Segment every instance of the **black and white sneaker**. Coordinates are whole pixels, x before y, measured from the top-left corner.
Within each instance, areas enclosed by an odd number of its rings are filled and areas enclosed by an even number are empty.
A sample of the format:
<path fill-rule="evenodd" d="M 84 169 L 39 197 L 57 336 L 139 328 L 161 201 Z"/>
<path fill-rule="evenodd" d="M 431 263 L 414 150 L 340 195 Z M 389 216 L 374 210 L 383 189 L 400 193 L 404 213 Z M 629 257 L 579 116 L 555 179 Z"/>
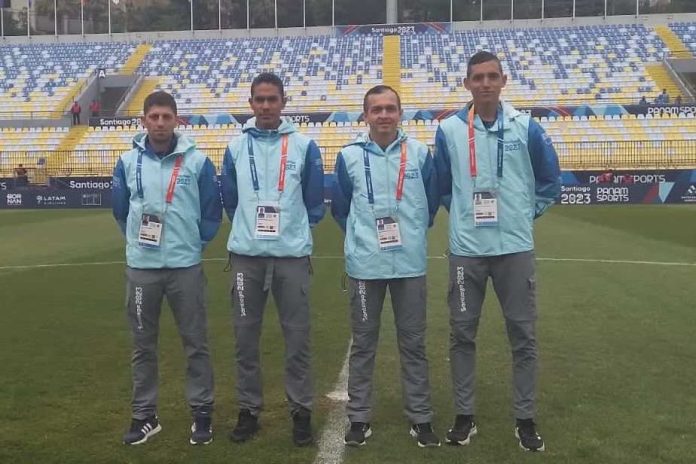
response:
<path fill-rule="evenodd" d="M 536 430 L 536 425 L 532 419 L 516 420 L 515 435 L 519 441 L 519 446 L 526 451 L 540 452 L 545 450 L 545 445 L 543 440 Z"/>
<path fill-rule="evenodd" d="M 300 409 L 292 415 L 293 427 L 292 435 L 294 444 L 301 447 L 310 445 L 313 441 L 313 438 L 311 424 L 311 411 L 304 409 Z"/>
<path fill-rule="evenodd" d="M 446 443 L 453 445 L 459 445 L 464 446 L 469 444 L 472 437 L 477 434 L 477 428 L 472 415 L 457 415 L 455 419 L 455 424 L 448 432 L 446 436 Z"/>
<path fill-rule="evenodd" d="M 359 422 L 351 422 L 350 427 L 344 438 L 344 444 L 348 446 L 352 446 L 356 447 L 365 445 L 367 439 L 372 435 L 372 431 L 369 423 Z"/>
<path fill-rule="evenodd" d="M 247 409 L 241 409 L 239 413 L 237 423 L 235 427 L 229 435 L 230 440 L 239 443 L 245 442 L 253 438 L 258 432 L 260 428 L 257 417 L 251 414 L 251 412 Z"/>
<path fill-rule="evenodd" d="M 423 448 L 428 447 L 439 447 L 441 444 L 439 439 L 432 429 L 431 423 L 413 424 L 409 432 L 411 436 L 417 439 L 418 446 Z"/>
<path fill-rule="evenodd" d="M 150 438 L 162 430 L 162 428 L 156 415 L 151 417 L 143 420 L 137 419 L 132 419 L 129 431 L 123 436 L 123 443 L 129 445 L 136 445 L 144 443 Z"/>
<path fill-rule="evenodd" d="M 195 415 L 191 429 L 190 444 L 195 445 L 207 445 L 213 441 L 212 419 L 209 414 L 204 415 Z"/>

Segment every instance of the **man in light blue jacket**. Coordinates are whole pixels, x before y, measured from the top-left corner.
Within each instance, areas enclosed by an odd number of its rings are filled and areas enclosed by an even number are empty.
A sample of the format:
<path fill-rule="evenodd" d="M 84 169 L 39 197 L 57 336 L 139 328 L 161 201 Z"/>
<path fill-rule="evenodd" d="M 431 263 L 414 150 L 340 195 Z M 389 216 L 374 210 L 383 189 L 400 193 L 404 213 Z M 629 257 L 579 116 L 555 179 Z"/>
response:
<path fill-rule="evenodd" d="M 293 424 L 293 441 L 298 447 L 312 443 L 311 416 L 313 395 L 310 371 L 310 310 L 309 305 L 310 257 L 313 245 L 311 230 L 322 218 L 324 213 L 323 194 L 323 168 L 320 151 L 314 141 L 298 132 L 289 120 L 280 117 L 286 101 L 282 80 L 273 74 L 263 72 L 252 81 L 250 103 L 255 116 L 247 122 L 241 135 L 230 142 L 225 154 L 221 181 L 224 207 L 232 223 L 228 244 L 232 274 L 231 290 L 236 348 L 237 374 L 237 398 L 240 409 L 237 424 L 229 437 L 236 442 L 244 442 L 254 437 L 259 429 L 258 418 L 263 406 L 259 345 L 264 308 L 270 289 L 276 303 L 285 340 L 285 388 Z"/>
<path fill-rule="evenodd" d="M 449 213 L 450 278 L 448 299 L 451 329 L 450 360 L 454 386 L 456 419 L 447 436 L 448 443 L 466 445 L 477 432 L 474 416 L 475 339 L 488 278 L 491 277 L 504 315 L 513 358 L 514 408 L 516 419 L 515 433 L 522 448 L 531 451 L 543 451 L 545 446 L 534 421 L 537 365 L 537 350 L 535 330 L 536 312 L 536 284 L 533 236 L 533 221 L 555 202 L 560 192 L 560 174 L 557 156 L 550 139 L 537 122 L 500 101 L 500 93 L 507 80 L 497 56 L 487 52 L 479 52 L 469 60 L 465 84 L 472 94 L 474 100 L 459 112 L 441 123 L 436 135 L 436 164 L 441 195 Z"/>
<path fill-rule="evenodd" d="M 402 114 L 399 96 L 391 87 L 380 85 L 369 90 L 364 97 L 364 116 L 370 131 L 343 148 L 337 157 L 332 198 L 332 214 L 346 234 L 344 250 L 350 285 L 350 300 L 352 327 L 352 342 L 349 363 L 347 414 L 351 424 L 343 443 L 352 446 L 363 446 L 371 434 L 372 382 L 382 309 L 387 287 L 391 294 L 398 338 L 406 415 L 411 423 L 410 433 L 421 447 L 439 446 L 440 442 L 431 427 L 433 414 L 431 404 L 428 367 L 425 350 L 427 230 L 431 225 L 439 204 L 436 176 L 432 158 L 426 145 L 408 136 L 398 128 Z"/>
<path fill-rule="evenodd" d="M 176 102 L 170 94 L 159 91 L 148 96 L 145 101 L 143 123 L 148 132 L 134 137 L 133 149 L 120 156 L 114 171 L 112 203 L 114 216 L 126 239 L 127 312 L 134 343 L 132 360 L 133 380 L 132 418 L 130 430 L 124 436 L 124 443 L 132 445 L 143 443 L 161 430 L 157 412 L 158 373 L 157 346 L 162 298 L 166 295 L 182 339 L 187 359 L 187 378 L 186 393 L 193 417 L 190 444 L 207 444 L 212 441 L 213 377 L 207 341 L 206 280 L 201 263 L 202 249 L 217 233 L 222 217 L 222 206 L 215 168 L 211 162 L 188 137 L 175 133 L 177 122 Z"/>

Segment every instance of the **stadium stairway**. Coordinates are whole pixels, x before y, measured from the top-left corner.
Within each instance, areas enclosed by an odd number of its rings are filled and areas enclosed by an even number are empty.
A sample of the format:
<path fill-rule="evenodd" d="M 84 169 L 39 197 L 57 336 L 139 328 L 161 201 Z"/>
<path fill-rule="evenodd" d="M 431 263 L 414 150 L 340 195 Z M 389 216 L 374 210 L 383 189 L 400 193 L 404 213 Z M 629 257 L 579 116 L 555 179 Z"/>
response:
<path fill-rule="evenodd" d="M 88 80 L 84 78 L 80 78 L 75 85 L 71 86 L 69 91 L 66 95 L 60 102 L 51 114 L 51 118 L 58 119 L 62 117 L 74 100 L 79 94 L 83 89 L 87 81 Z"/>
<path fill-rule="evenodd" d="M 52 155 L 48 157 L 47 167 L 50 175 L 60 175 L 61 169 L 69 158 L 90 127 L 86 125 L 80 125 L 78 126 L 73 126 L 57 147 Z"/>
<path fill-rule="evenodd" d="M 661 89 L 666 89 L 672 101 L 678 95 L 682 95 L 683 98 L 682 92 L 677 84 L 670 75 L 663 64 L 654 64 L 652 65 L 646 65 L 645 69 L 647 73 L 653 80 L 661 91 Z"/>
<path fill-rule="evenodd" d="M 142 80 L 139 88 L 132 97 L 127 107 L 127 115 L 140 115 L 142 112 L 143 105 L 145 98 L 157 88 L 161 83 L 163 79 L 156 77 L 149 77 Z"/>
<path fill-rule="evenodd" d="M 675 57 L 682 58 L 694 58 L 693 55 L 682 41 L 668 25 L 659 25 L 654 28 L 656 33 L 669 48 Z"/>
<path fill-rule="evenodd" d="M 401 92 L 401 72 L 400 51 L 401 47 L 400 40 L 400 36 L 396 35 L 385 35 L 383 39 L 383 63 L 382 67 L 383 71 L 383 83 L 392 87 L 400 94 Z"/>
<path fill-rule="evenodd" d="M 137 46 L 133 53 L 124 64 L 121 70 L 120 74 L 127 75 L 133 75 L 142 63 L 147 55 L 150 51 L 153 45 L 144 43 Z"/>

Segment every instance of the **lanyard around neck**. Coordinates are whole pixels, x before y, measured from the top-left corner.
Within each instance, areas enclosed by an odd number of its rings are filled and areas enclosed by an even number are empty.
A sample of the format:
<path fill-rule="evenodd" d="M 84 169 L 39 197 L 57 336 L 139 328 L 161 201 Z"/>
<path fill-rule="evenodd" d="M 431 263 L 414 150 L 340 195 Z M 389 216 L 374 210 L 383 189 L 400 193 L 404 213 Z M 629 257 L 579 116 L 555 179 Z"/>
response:
<path fill-rule="evenodd" d="M 407 158 L 407 148 L 405 140 L 401 145 L 400 160 L 396 191 L 396 198 L 397 202 L 400 202 L 403 196 L 403 191 Z M 372 181 L 370 162 L 368 150 L 363 149 L 363 157 L 367 190 L 368 200 L 371 205 L 374 205 L 374 191 Z"/>
<path fill-rule="evenodd" d="M 284 134 L 281 138 L 281 153 L 279 174 L 278 187 L 278 191 L 282 193 L 285 187 L 285 181 L 287 164 L 288 148 L 288 135 Z M 250 170 L 254 191 L 258 192 L 260 189 L 255 161 L 255 158 L 253 144 L 253 138 L 250 133 L 247 138 L 248 142 L 248 150 Z"/>
<path fill-rule="evenodd" d="M 166 204 L 172 204 L 174 192 L 176 186 L 176 182 L 178 178 L 183 160 L 183 155 L 178 155 L 170 178 L 166 195 Z M 144 192 L 143 190 L 142 175 L 143 153 L 141 150 L 138 155 L 136 170 L 136 186 L 138 195 L 140 199 L 144 199 Z"/>
<path fill-rule="evenodd" d="M 472 102 L 468 115 L 468 131 L 469 153 L 469 162 L 470 174 L 472 178 L 477 177 L 477 170 L 476 151 L 475 140 L 474 121 L 475 115 L 474 106 Z M 497 177 L 502 178 L 503 176 L 504 140 L 504 115 L 502 111 L 497 111 L 498 130 L 497 133 Z"/>

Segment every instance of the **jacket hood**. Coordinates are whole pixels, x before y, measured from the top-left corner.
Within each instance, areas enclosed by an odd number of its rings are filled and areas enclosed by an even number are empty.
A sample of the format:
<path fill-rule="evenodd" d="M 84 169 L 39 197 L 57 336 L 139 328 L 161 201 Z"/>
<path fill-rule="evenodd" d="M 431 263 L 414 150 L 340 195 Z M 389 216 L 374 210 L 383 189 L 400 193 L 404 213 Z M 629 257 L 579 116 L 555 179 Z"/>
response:
<path fill-rule="evenodd" d="M 374 154 L 383 156 L 385 153 L 377 143 L 370 139 L 368 131 L 357 135 L 355 140 L 345 146 L 358 146 L 362 149 Z M 398 129 L 397 138 L 389 145 L 392 146 L 396 143 L 400 143 L 408 139 L 408 137 L 404 131 L 400 128 Z"/>
<path fill-rule="evenodd" d="M 256 118 L 252 116 L 244 125 L 242 131 L 244 133 L 250 133 L 254 137 L 271 137 L 277 134 L 284 135 L 296 132 L 297 130 L 293 123 L 287 117 L 281 117 L 281 123 L 277 130 L 268 130 L 258 129 L 256 126 Z"/>
<path fill-rule="evenodd" d="M 195 141 L 189 137 L 181 133 L 175 132 L 175 136 L 177 140 L 176 146 L 172 154 L 184 154 L 195 149 L 196 145 Z M 142 150 L 143 151 L 147 151 L 146 143 L 147 139 L 147 133 L 138 133 L 133 139 L 133 148 Z"/>
<path fill-rule="evenodd" d="M 504 126 L 509 127 L 510 123 L 523 114 L 519 111 L 509 104 L 501 100 L 500 103 L 502 107 L 503 111 L 504 122 Z M 467 124 L 468 124 L 468 116 L 472 103 L 471 101 L 457 114 L 459 118 Z M 479 127 L 479 124 L 475 124 L 476 127 L 481 129 L 484 127 L 482 125 Z"/>

